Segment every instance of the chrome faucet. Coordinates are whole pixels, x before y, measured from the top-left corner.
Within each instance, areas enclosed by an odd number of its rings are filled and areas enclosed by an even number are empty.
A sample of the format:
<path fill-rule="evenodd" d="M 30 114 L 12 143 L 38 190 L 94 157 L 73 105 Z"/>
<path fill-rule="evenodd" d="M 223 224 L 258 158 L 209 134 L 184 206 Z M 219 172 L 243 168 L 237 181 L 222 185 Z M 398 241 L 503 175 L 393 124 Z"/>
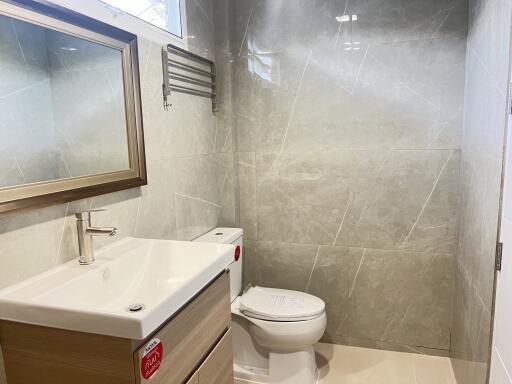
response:
<path fill-rule="evenodd" d="M 75 214 L 77 221 L 78 240 L 79 248 L 79 263 L 82 265 L 90 265 L 95 261 L 92 243 L 92 236 L 115 236 L 117 232 L 117 228 L 111 227 L 91 227 L 91 212 L 105 211 L 103 209 L 93 210 L 81 212 L 76 212 Z"/>

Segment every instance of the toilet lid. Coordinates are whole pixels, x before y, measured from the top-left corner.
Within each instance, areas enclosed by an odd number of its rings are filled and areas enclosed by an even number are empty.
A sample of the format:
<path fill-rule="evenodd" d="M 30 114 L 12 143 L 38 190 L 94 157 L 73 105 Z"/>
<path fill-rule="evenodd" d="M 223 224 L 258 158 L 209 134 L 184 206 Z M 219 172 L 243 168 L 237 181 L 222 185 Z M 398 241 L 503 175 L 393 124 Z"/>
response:
<path fill-rule="evenodd" d="M 275 321 L 303 321 L 317 318 L 323 314 L 325 310 L 325 302 L 319 298 L 309 294 L 301 292 L 288 290 L 270 288 L 252 287 L 240 297 L 240 311 L 247 316 L 264 320 Z"/>

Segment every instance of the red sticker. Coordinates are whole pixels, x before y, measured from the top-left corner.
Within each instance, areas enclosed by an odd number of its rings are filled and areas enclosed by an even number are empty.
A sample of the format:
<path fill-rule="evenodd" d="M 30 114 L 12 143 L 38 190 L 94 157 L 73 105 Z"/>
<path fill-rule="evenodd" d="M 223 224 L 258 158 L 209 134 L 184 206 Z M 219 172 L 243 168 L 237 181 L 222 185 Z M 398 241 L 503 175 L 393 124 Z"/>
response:
<path fill-rule="evenodd" d="M 159 368 L 160 368 L 163 356 L 163 345 L 159 339 L 155 338 L 149 342 L 144 351 L 141 362 L 141 373 L 143 378 L 147 380 L 153 376 Z"/>
<path fill-rule="evenodd" d="M 237 261 L 238 261 L 240 257 L 241 251 L 241 250 L 240 246 L 237 246 L 235 250 L 234 258 L 236 262 Z"/>

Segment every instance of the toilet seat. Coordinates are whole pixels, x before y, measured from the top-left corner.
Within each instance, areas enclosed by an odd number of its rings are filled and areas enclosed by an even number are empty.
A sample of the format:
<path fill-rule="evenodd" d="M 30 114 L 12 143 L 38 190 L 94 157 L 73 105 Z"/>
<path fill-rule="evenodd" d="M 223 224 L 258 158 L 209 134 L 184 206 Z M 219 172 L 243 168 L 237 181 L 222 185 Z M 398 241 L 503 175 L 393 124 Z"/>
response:
<path fill-rule="evenodd" d="M 295 322 L 312 320 L 322 316 L 325 312 L 325 303 L 321 299 L 309 294 L 302 292 L 280 289 L 257 287 L 252 287 L 239 298 L 239 311 L 243 314 L 248 317 L 267 321 L 280 322 Z"/>

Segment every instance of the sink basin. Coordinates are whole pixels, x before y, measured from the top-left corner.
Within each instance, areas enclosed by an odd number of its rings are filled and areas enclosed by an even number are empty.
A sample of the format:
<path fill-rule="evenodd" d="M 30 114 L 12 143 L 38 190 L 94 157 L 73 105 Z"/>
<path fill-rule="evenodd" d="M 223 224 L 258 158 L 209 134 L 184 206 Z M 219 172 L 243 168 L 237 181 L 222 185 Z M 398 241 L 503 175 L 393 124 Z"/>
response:
<path fill-rule="evenodd" d="M 176 312 L 213 279 L 228 267 L 233 260 L 234 245 L 126 238 L 96 252 L 96 263 L 87 266 L 79 265 L 77 259 L 0 291 L 0 319 L 83 332 L 94 333 L 139 340 L 146 338 L 168 318 Z"/>

